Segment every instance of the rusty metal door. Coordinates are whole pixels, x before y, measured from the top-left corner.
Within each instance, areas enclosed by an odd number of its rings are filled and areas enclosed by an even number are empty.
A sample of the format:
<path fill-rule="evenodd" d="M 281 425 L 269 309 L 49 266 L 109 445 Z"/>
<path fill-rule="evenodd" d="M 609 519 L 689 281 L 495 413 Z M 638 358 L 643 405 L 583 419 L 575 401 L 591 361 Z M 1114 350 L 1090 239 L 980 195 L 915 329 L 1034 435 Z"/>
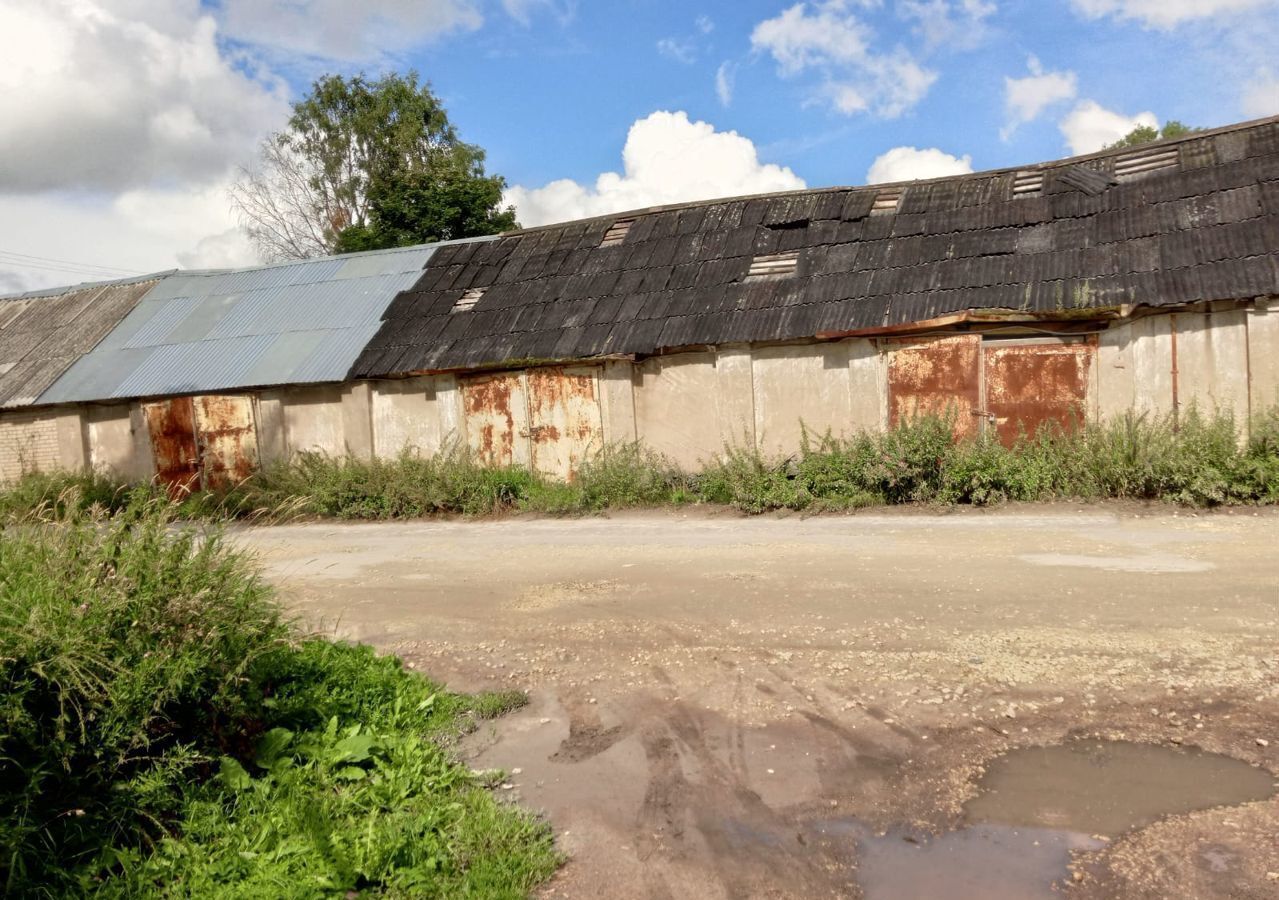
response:
<path fill-rule="evenodd" d="M 888 368 L 889 425 L 894 428 L 905 422 L 926 415 L 953 416 L 956 438 L 977 434 L 981 413 L 981 338 L 977 335 L 958 335 L 944 337 L 887 341 L 890 352 Z"/>
<path fill-rule="evenodd" d="M 1001 442 L 1010 447 L 1023 431 L 1030 438 L 1045 424 L 1054 423 L 1066 429 L 1082 427 L 1085 419 L 1088 383 L 1095 347 L 1092 341 L 1066 342 L 1033 340 L 989 341 L 983 346 L 985 393 L 985 409 L 990 427 L 994 427 Z"/>
<path fill-rule="evenodd" d="M 580 367 L 552 367 L 529 370 L 526 377 L 529 412 L 532 467 L 538 472 L 571 481 L 580 465 L 591 454 L 602 449 L 603 438 L 598 366 Z"/>
<path fill-rule="evenodd" d="M 519 373 L 502 373 L 461 378 L 460 383 L 464 414 L 464 424 L 468 446 L 484 464 L 492 466 L 529 465 L 530 456 L 527 395 L 523 375 Z"/>
<path fill-rule="evenodd" d="M 225 489 L 248 478 L 257 469 L 258 453 L 255 418 L 252 398 L 244 396 L 229 396 L 207 395 L 194 398 L 194 418 L 202 475 L 202 486 L 207 490 Z"/>
<path fill-rule="evenodd" d="M 143 404 L 158 480 L 167 487 L 171 498 L 180 499 L 199 487 L 200 477 L 200 456 L 197 445 L 193 400 L 189 396 Z"/>

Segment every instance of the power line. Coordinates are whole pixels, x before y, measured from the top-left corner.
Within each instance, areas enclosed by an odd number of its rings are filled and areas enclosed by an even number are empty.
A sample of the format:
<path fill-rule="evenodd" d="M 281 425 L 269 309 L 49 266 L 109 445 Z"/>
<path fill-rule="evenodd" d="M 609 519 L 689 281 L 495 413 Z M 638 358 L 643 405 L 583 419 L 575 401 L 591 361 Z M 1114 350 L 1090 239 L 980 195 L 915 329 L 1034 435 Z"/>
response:
<path fill-rule="evenodd" d="M 131 275 L 140 274 L 135 271 L 119 267 L 93 264 L 23 253 L 0 249 L 0 257 L 14 265 L 22 265 L 37 268 L 51 268 L 74 272 L 83 271 L 96 271 L 104 273 L 114 273 L 120 275 Z"/>

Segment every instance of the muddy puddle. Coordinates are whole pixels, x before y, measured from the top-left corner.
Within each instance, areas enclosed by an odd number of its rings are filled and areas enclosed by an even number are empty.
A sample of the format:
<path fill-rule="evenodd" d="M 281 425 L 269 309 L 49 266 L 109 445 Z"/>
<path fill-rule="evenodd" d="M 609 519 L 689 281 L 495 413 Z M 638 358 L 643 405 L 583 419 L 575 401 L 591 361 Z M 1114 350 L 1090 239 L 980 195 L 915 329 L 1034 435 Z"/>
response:
<path fill-rule="evenodd" d="M 857 849 L 857 880 L 868 900 L 946 897 L 950 900 L 1019 900 L 1060 897 L 1061 883 L 1068 880 L 1072 852 L 1101 849 L 1107 840 L 1166 816 L 1266 799 L 1277 792 L 1273 774 L 1230 757 L 1195 750 L 1119 742 L 1081 741 L 1064 745 L 1015 750 L 994 761 L 978 783 L 980 794 L 965 806 L 965 827 L 939 836 L 900 830 L 877 832 L 854 820 L 827 821 L 814 827 L 824 841 L 853 840 Z"/>

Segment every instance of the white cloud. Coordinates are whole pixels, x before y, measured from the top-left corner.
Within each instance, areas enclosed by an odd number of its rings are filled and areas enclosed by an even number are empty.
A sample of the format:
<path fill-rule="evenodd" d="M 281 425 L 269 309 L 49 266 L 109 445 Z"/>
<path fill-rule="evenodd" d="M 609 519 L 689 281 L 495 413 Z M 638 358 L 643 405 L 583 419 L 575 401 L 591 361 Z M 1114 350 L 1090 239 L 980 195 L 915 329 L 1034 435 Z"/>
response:
<path fill-rule="evenodd" d="M 788 168 L 760 162 L 753 142 L 735 132 L 720 132 L 707 122 L 691 122 L 685 112 L 658 111 L 632 124 L 623 152 L 623 173 L 607 172 L 600 175 L 592 188 L 567 179 L 552 182 L 540 188 L 511 187 L 505 199 L 516 206 L 522 225 L 532 226 L 663 204 L 803 188 L 806 183 Z"/>
<path fill-rule="evenodd" d="M 228 34 L 245 43 L 307 56 L 349 62 L 376 61 L 389 54 L 419 46 L 448 33 L 478 29 L 484 19 L 474 0 L 346 0 L 222 0 L 219 16 Z M 526 23 L 535 0 L 504 0 L 506 10 L 514 17 Z"/>
<path fill-rule="evenodd" d="M 751 40 L 754 50 L 770 53 L 783 77 L 793 77 L 808 72 L 816 72 L 822 80 L 813 97 L 827 103 L 838 112 L 849 114 L 869 111 L 890 118 L 898 116 L 922 100 L 938 75 L 922 65 L 907 51 L 899 46 L 883 53 L 873 50 L 875 35 L 868 26 L 849 10 L 846 0 L 823 0 L 816 3 L 797 3 L 773 18 L 760 22 L 752 32 Z"/>
<path fill-rule="evenodd" d="M 724 107 L 730 106 L 733 98 L 736 70 L 736 65 L 725 60 L 717 70 L 715 80 L 716 96 Z"/>
<path fill-rule="evenodd" d="M 714 21 L 707 15 L 699 15 L 695 21 L 695 25 L 698 31 L 704 35 L 709 34 L 714 31 L 715 25 Z"/>
<path fill-rule="evenodd" d="M 1159 123 L 1154 113 L 1148 111 L 1129 116 L 1106 109 L 1092 100 L 1083 100 L 1075 106 L 1058 125 L 1067 142 L 1072 154 L 1085 154 L 1097 151 L 1121 139 L 1134 129 L 1141 126 L 1159 128 Z"/>
<path fill-rule="evenodd" d="M 1020 78 L 1005 77 L 1005 102 L 1007 121 L 1000 135 L 1006 141 L 1019 126 L 1033 121 L 1050 106 L 1073 99 L 1077 94 L 1077 75 L 1071 71 L 1061 71 L 1045 72 L 1038 58 L 1031 56 L 1027 62 L 1030 75 Z"/>
<path fill-rule="evenodd" d="M 991 0 L 898 0 L 897 8 L 900 15 L 915 22 L 914 28 L 923 38 L 926 45 L 929 49 L 944 46 L 953 49 L 971 49 L 984 41 L 989 31 L 985 21 L 997 11 L 997 5 Z"/>
<path fill-rule="evenodd" d="M 684 64 L 692 64 L 696 59 L 696 50 L 691 41 L 672 38 L 664 38 L 657 41 L 656 46 L 659 54 Z"/>
<path fill-rule="evenodd" d="M 1252 119 L 1279 114 L 1279 79 L 1269 70 L 1262 70 L 1252 82 L 1245 87 L 1241 104 L 1244 114 Z"/>
<path fill-rule="evenodd" d="M 867 183 L 871 184 L 936 178 L 971 173 L 973 169 L 971 155 L 957 157 L 935 148 L 920 149 L 910 146 L 900 146 L 887 151 L 875 159 L 867 174 Z"/>
<path fill-rule="evenodd" d="M 1099 18 L 1108 15 L 1136 20 L 1148 27 L 1168 29 L 1190 20 L 1209 18 L 1255 10 L 1267 6 L 1275 5 L 1275 0 L 1072 0 L 1072 4 L 1079 13 L 1090 18 Z"/>
<path fill-rule="evenodd" d="M 251 74 L 219 51 L 217 25 L 194 0 L 166 3 L 130 0 L 8 0 L 0 6 L 0 35 L 4 35 L 5 57 L 0 79 L 0 192 L 74 188 L 113 189 L 166 182 L 203 181 L 220 176 L 230 162 L 251 154 L 263 131 L 281 121 L 287 112 L 284 84 L 271 76 Z"/>
<path fill-rule="evenodd" d="M 0 196 L 0 247 L 23 254 L 102 265 L 144 273 L 180 267 L 250 265 L 259 259 L 241 232 L 227 202 L 228 171 L 224 178 L 197 190 L 186 187 L 134 189 L 113 197 L 70 196 L 62 194 Z M 23 267 L 0 262 L 0 281 L 21 280 L 24 289 L 85 281 L 87 277 L 72 272 Z"/>
<path fill-rule="evenodd" d="M 576 13 L 577 5 L 577 0 L 501 0 L 502 6 L 507 14 L 526 27 L 532 24 L 533 14 L 539 9 L 544 9 L 548 11 L 563 25 L 572 20 Z"/>

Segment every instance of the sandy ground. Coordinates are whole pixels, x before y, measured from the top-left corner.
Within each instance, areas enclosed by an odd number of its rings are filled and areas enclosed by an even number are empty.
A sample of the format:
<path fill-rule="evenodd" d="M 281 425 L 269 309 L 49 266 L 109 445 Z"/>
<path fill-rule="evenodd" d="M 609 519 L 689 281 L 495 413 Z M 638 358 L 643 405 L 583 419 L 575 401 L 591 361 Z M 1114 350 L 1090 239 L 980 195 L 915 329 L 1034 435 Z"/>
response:
<path fill-rule="evenodd" d="M 724 512 L 648 513 L 570 520 L 291 525 L 239 531 L 292 605 L 310 621 L 402 655 L 413 665 L 461 690 L 521 687 L 533 698 L 528 708 L 484 728 L 458 749 L 474 767 L 509 770 L 507 795 L 548 815 L 570 860 L 545 893 L 573 897 L 860 897 L 858 834 L 943 832 L 958 826 L 986 765 L 1012 748 L 1099 737 L 1209 750 L 1279 772 L 1279 516 L 1265 511 L 1201 514 L 1113 507 L 1049 506 L 943 514 L 899 513 L 828 517 L 744 518 Z M 1081 897 L 1279 897 L 1279 800 L 1170 816 L 1146 827 L 1099 836 L 1052 889 Z"/>

